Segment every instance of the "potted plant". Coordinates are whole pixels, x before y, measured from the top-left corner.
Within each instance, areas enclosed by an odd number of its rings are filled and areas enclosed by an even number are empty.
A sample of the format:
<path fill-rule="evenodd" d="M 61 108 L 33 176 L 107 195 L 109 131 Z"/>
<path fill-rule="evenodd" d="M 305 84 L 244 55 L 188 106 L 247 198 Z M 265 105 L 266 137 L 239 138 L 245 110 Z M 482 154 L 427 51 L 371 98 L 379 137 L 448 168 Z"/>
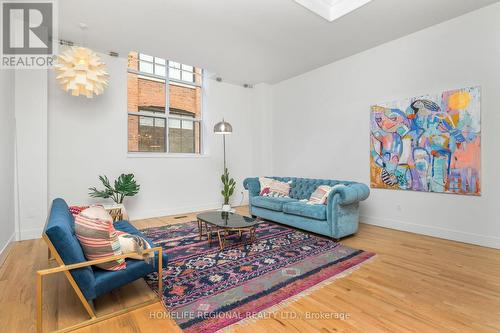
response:
<path fill-rule="evenodd" d="M 224 174 L 221 176 L 221 180 L 223 185 L 223 189 L 221 193 L 224 199 L 224 204 L 221 210 L 227 212 L 231 211 L 231 206 L 229 202 L 230 198 L 234 192 L 236 184 L 236 183 L 233 178 L 229 178 L 228 168 L 225 168 Z"/>
<path fill-rule="evenodd" d="M 102 198 L 106 199 L 111 198 L 117 204 L 122 204 L 125 197 L 130 196 L 135 196 L 139 191 L 140 185 L 136 183 L 135 179 L 133 174 L 121 174 L 114 182 L 114 186 L 111 185 L 109 179 L 105 176 L 99 176 L 100 180 L 104 186 L 104 190 L 99 190 L 94 187 L 89 188 L 90 192 L 89 193 L 90 196 L 96 198 Z"/>

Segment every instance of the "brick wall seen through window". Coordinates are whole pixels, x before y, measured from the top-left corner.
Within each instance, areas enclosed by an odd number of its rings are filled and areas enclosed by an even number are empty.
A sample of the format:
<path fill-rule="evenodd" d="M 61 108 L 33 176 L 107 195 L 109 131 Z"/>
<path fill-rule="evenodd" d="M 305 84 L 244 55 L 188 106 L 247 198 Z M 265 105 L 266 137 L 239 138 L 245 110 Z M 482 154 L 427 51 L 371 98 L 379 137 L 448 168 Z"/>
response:
<path fill-rule="evenodd" d="M 190 153 L 201 154 L 201 138 L 203 73 L 202 69 L 188 65 L 130 51 L 128 58 L 128 86 L 127 91 L 128 101 L 127 105 L 128 121 L 128 152 Z"/>

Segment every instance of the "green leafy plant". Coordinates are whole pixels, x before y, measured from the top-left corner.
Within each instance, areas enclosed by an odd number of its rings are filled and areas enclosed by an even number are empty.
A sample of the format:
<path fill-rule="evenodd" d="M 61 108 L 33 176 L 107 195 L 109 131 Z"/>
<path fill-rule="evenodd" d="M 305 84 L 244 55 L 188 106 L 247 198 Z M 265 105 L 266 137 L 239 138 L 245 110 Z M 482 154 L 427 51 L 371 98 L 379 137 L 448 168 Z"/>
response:
<path fill-rule="evenodd" d="M 228 168 L 225 168 L 224 174 L 221 176 L 221 180 L 223 185 L 223 189 L 221 193 L 224 198 L 224 205 L 228 205 L 229 204 L 229 200 L 232 195 L 233 194 L 235 189 L 236 183 L 233 178 L 229 178 Z"/>
<path fill-rule="evenodd" d="M 112 198 L 113 201 L 118 204 L 121 204 L 126 196 L 135 196 L 139 192 L 140 186 L 136 182 L 133 174 L 121 174 L 114 182 L 114 186 L 111 185 L 109 179 L 105 176 L 99 176 L 100 180 L 104 186 L 104 190 L 99 190 L 95 187 L 89 188 L 90 192 L 89 193 L 90 196 L 96 198 Z"/>

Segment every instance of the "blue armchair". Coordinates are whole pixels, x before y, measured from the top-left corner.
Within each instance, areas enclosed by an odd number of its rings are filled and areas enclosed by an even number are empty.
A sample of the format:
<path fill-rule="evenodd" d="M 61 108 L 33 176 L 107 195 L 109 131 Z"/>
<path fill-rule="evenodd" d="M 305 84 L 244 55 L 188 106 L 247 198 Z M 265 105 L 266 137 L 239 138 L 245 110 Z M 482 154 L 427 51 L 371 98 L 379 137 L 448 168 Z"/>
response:
<path fill-rule="evenodd" d="M 359 222 L 359 202 L 368 198 L 370 192 L 368 186 L 361 183 L 346 181 L 284 177 L 267 177 L 286 182 L 291 181 L 290 195 L 286 198 L 280 198 L 259 196 L 260 190 L 260 183 L 258 178 L 248 178 L 244 180 L 244 186 L 249 192 L 249 201 L 250 211 L 252 215 L 330 237 L 334 239 L 338 239 L 353 234 L 357 231 Z M 319 185 L 327 185 L 335 187 L 328 197 L 326 205 L 310 205 L 300 200 L 309 199 L 311 195 Z"/>
<path fill-rule="evenodd" d="M 161 247 L 155 247 L 151 240 L 147 239 L 132 225 L 127 221 L 118 221 L 114 223 L 116 229 L 132 234 L 136 234 L 146 239 L 151 244 L 151 249 L 145 250 L 143 254 L 154 252 L 155 256 L 154 264 L 149 264 L 142 260 L 130 259 L 138 253 L 131 253 L 114 256 L 91 261 L 87 261 L 74 231 L 74 219 L 69 211 L 68 206 L 63 199 L 54 199 L 45 229 L 42 237 L 49 247 L 49 253 L 58 263 L 58 267 L 37 271 L 37 332 L 42 332 L 42 279 L 46 275 L 63 272 L 91 318 L 84 322 L 65 329 L 70 330 L 89 325 L 127 312 L 159 301 L 155 299 L 99 317 L 96 316 L 93 304 L 93 300 L 102 295 L 156 271 L 158 272 L 158 295 L 161 299 L 163 290 L 162 273 L 167 261 Z M 127 268 L 123 270 L 113 271 L 102 270 L 93 265 L 122 258 L 126 260 Z"/>

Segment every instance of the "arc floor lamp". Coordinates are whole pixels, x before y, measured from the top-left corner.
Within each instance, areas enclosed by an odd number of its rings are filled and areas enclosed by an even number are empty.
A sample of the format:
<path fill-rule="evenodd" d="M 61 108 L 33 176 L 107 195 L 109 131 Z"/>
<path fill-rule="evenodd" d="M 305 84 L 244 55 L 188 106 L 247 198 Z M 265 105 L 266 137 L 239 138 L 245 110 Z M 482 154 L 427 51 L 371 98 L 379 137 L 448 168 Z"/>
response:
<path fill-rule="evenodd" d="M 231 134 L 233 133 L 232 125 L 223 119 L 222 121 L 215 124 L 214 129 L 214 134 L 218 134 L 223 136 L 223 141 L 224 161 L 224 172 L 226 169 L 226 148 L 225 139 L 226 135 Z"/>

